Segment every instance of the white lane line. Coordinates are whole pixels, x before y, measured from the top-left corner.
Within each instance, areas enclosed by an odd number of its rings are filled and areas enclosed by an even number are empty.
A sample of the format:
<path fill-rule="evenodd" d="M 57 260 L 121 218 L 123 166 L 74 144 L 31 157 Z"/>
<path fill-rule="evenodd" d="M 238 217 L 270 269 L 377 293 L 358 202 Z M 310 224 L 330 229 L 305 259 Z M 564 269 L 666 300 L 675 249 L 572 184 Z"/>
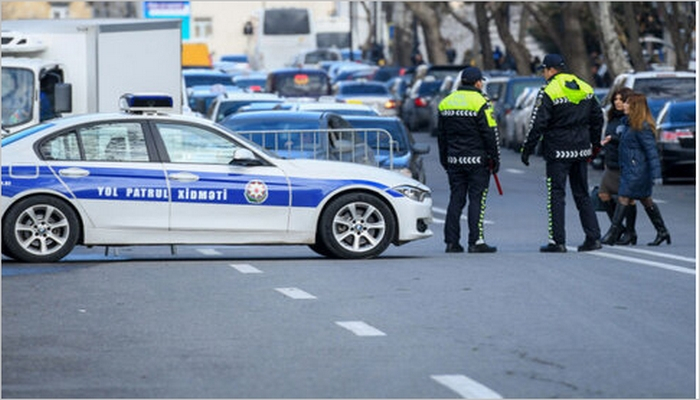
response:
<path fill-rule="evenodd" d="M 696 263 L 696 259 L 694 258 L 685 257 L 676 255 L 647 250 L 639 249 L 627 246 L 615 246 L 614 249 L 617 250 L 625 251 L 642 254 L 658 257 L 672 259 L 694 263 Z"/>
<path fill-rule="evenodd" d="M 377 329 L 362 321 L 337 321 L 336 324 L 352 332 L 358 336 L 386 336 L 385 333 Z"/>
<path fill-rule="evenodd" d="M 664 263 L 645 260 L 643 259 L 614 254 L 597 251 L 585 252 L 589 255 L 615 259 L 623 261 L 627 261 L 632 263 L 646 265 L 676 272 L 684 273 L 688 274 L 695 275 L 696 273 L 695 269 L 688 268 Z M 568 250 L 574 252 L 578 249 L 574 247 L 567 247 Z"/>
<path fill-rule="evenodd" d="M 520 169 L 506 168 L 505 171 L 510 173 L 517 174 L 523 174 L 526 172 Z"/>
<path fill-rule="evenodd" d="M 222 253 L 215 249 L 203 248 L 205 249 L 197 249 L 197 251 L 203 255 L 210 256 L 221 255 Z"/>
<path fill-rule="evenodd" d="M 503 397 L 496 392 L 478 382 L 464 375 L 431 375 L 431 378 L 452 390 L 464 398 L 475 399 L 500 399 Z"/>
<path fill-rule="evenodd" d="M 276 288 L 275 290 L 285 295 L 286 296 L 296 300 L 317 299 L 317 297 L 302 290 L 294 287 L 287 288 Z"/>
<path fill-rule="evenodd" d="M 238 272 L 246 274 L 255 273 L 262 273 L 262 271 L 256 268 L 249 264 L 230 264 L 230 266 L 238 271 Z"/>

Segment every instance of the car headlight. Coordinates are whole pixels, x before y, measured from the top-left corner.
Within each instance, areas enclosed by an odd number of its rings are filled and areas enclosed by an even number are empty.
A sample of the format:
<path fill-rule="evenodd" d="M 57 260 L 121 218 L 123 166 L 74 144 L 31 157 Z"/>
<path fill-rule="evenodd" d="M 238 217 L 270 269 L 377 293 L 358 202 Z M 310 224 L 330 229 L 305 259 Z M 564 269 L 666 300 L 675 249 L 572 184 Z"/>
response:
<path fill-rule="evenodd" d="M 408 198 L 418 202 L 422 202 L 425 199 L 430 197 L 430 191 L 424 190 L 418 187 L 405 185 L 406 186 L 399 186 L 392 189 L 396 191 Z"/>

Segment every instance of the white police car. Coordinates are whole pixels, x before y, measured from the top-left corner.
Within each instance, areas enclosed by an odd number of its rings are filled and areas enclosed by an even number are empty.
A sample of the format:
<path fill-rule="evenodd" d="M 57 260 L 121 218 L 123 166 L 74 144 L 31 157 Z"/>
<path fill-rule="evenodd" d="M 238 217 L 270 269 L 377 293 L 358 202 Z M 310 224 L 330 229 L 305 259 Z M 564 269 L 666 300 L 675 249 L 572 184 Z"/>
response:
<path fill-rule="evenodd" d="M 78 245 L 94 246 L 208 244 L 306 244 L 319 254 L 336 258 L 371 258 L 379 255 L 392 243 L 397 245 L 431 236 L 429 225 L 432 221 L 430 189 L 423 184 L 394 172 L 374 167 L 335 161 L 281 159 L 215 123 L 199 118 L 166 114 L 173 100 L 161 95 L 124 95 L 121 100 L 125 113 L 83 115 L 50 121 L 2 138 L 2 253 L 23 262 L 52 262 L 62 259 Z"/>

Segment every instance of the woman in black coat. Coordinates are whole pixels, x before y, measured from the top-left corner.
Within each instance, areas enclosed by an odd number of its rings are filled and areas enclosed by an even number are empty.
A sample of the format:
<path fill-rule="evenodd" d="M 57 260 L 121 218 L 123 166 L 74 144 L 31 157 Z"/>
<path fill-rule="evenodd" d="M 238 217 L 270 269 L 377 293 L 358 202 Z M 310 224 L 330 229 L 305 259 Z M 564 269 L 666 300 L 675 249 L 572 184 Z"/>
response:
<path fill-rule="evenodd" d="M 631 208 L 630 203 L 632 199 L 638 199 L 642 202 L 649 217 L 657 232 L 656 239 L 648 244 L 656 246 L 664 242 L 671 243 L 671 239 L 658 207 L 652 200 L 652 188 L 655 183 L 661 182 L 661 170 L 655 135 L 655 124 L 644 95 L 639 93 L 634 93 L 628 96 L 624 107 L 626 116 L 618 130 L 620 138 L 619 146 L 620 184 L 618 194 L 618 202 L 610 229 L 601 241 L 605 244 L 612 245 L 617 242 L 623 230 L 622 221 Z"/>
<path fill-rule="evenodd" d="M 626 87 L 619 87 L 612 92 L 612 103 L 607 115 L 607 121 L 602 142 L 601 143 L 605 150 L 604 157 L 604 165 L 605 169 L 599 186 L 598 195 L 611 222 L 613 218 L 616 206 L 616 202 L 612 196 L 618 194 L 620 179 L 619 152 L 618 148 L 620 139 L 617 130 L 625 116 L 624 109 L 624 104 L 627 98 L 634 91 Z M 623 245 L 636 244 L 637 238 L 635 226 L 636 222 L 636 204 L 631 200 L 624 227 L 624 231 L 620 239 L 616 244 Z"/>

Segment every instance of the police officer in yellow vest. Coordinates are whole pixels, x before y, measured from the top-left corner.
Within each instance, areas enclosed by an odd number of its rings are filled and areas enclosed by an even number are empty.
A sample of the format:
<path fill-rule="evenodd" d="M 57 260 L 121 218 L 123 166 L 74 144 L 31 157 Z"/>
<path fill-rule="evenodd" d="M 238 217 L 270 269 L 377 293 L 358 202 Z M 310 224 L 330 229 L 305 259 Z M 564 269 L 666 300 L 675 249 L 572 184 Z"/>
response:
<path fill-rule="evenodd" d="M 492 115 L 493 110 L 489 101 L 482 92 L 483 78 L 481 71 L 474 67 L 467 67 L 461 73 L 461 86 L 440 102 L 438 109 L 438 141 L 440 161 L 447 172 L 450 189 L 450 197 L 444 229 L 446 253 L 460 253 L 465 250 L 460 244 L 460 218 L 468 197 L 469 201 L 468 212 L 468 253 L 494 253 L 497 249 L 485 243 L 483 226 L 490 175 L 489 170 L 497 174 L 500 163 L 498 132 L 496 123 Z"/>
<path fill-rule="evenodd" d="M 599 224 L 589 194 L 587 168 L 587 161 L 594 153 L 600 145 L 600 138 L 603 122 L 603 113 L 591 86 L 573 74 L 563 72 L 566 66 L 563 58 L 557 54 L 547 54 L 538 69 L 542 70 L 547 83 L 539 91 L 532 114 L 529 131 L 521 149 L 521 160 L 525 165 L 529 165 L 529 157 L 534 151 L 538 142 L 542 139 L 542 148 L 546 166 L 547 189 L 548 193 L 549 243 L 539 249 L 543 252 L 566 253 L 565 214 L 565 188 L 568 176 L 573 197 L 577 207 L 581 224 L 586 237 L 584 243 L 578 247 L 578 251 L 588 251 L 601 249 Z"/>

